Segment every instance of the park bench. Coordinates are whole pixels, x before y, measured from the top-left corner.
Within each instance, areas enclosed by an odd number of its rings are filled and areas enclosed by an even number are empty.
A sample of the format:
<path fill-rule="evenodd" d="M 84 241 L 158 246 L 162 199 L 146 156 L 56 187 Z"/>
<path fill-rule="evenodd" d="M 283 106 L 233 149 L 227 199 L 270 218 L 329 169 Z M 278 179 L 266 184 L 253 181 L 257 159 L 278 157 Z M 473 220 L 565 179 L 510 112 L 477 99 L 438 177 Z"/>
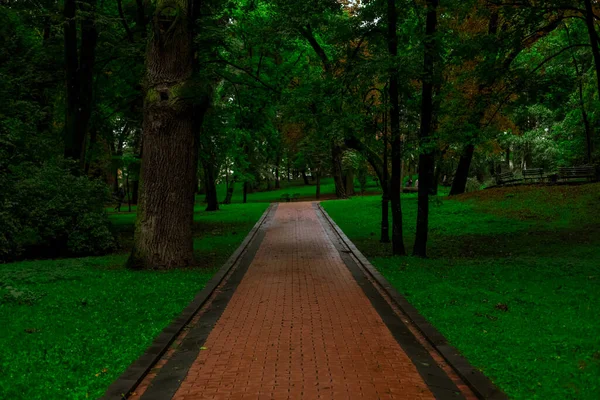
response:
<path fill-rule="evenodd" d="M 596 179 L 596 172 L 594 166 L 580 166 L 578 167 L 560 167 L 558 175 L 560 179 L 564 180 L 571 179 L 583 179 L 583 178 L 587 179 L 592 180 Z"/>
<path fill-rule="evenodd" d="M 496 175 L 496 181 L 497 185 L 502 185 L 519 181 L 520 179 L 516 178 L 513 172 L 507 172 Z"/>
<path fill-rule="evenodd" d="M 523 178 L 526 182 L 528 179 L 535 180 L 543 180 L 544 178 L 544 170 L 541 168 L 537 168 L 533 169 L 527 169 L 522 171 L 523 177 Z"/>
<path fill-rule="evenodd" d="M 280 198 L 280 202 L 290 202 L 290 195 L 287 193 L 283 193 L 285 194 L 282 194 Z"/>
<path fill-rule="evenodd" d="M 292 195 L 291 200 L 292 201 L 296 201 L 300 198 L 300 194 L 298 193 L 296 193 Z"/>

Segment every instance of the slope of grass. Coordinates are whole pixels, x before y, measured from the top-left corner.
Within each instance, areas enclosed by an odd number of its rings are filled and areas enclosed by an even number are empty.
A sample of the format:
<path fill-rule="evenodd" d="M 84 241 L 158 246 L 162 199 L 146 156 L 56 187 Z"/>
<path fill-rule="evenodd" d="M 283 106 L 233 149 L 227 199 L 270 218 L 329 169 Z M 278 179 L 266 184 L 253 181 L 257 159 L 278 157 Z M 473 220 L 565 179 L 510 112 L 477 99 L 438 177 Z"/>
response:
<path fill-rule="evenodd" d="M 153 339 L 185 307 L 241 242 L 266 208 L 267 204 L 227 205 L 215 213 L 205 213 L 199 205 L 195 217 L 196 224 L 195 251 L 202 268 L 162 272 L 133 272 L 123 268 L 127 254 L 63 260 L 31 261 L 0 265 L 0 399 L 93 399 L 101 396 L 110 383 L 115 379 L 146 349 Z M 121 233 L 125 251 L 133 231 L 134 213 L 110 215 L 114 225 Z"/>
<path fill-rule="evenodd" d="M 324 208 L 389 281 L 463 353 L 472 364 L 481 369 L 513 399 L 600 399 L 600 321 L 598 317 L 600 306 L 600 184 L 582 186 L 502 188 L 469 194 L 455 199 L 432 199 L 431 233 L 428 259 L 389 257 L 389 245 L 379 244 L 380 201 L 376 198 L 364 197 L 342 202 L 324 202 Z M 411 249 L 415 231 L 416 197 L 411 195 L 403 198 L 407 249 Z"/>

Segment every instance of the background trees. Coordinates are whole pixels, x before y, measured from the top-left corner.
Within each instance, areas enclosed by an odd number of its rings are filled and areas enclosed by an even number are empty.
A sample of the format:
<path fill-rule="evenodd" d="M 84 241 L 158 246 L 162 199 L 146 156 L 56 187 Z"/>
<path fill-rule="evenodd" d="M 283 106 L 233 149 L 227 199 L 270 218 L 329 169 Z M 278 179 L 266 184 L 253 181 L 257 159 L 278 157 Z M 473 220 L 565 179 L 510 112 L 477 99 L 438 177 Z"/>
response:
<path fill-rule="evenodd" d="M 171 233 L 189 224 L 194 189 L 203 193 L 210 211 L 229 200 L 216 192 L 218 183 L 245 194 L 279 187 L 282 180 L 301 177 L 319 193 L 320 177 L 333 176 L 338 198 L 350 196 L 367 170 L 380 184 L 383 196 L 381 241 L 388 240 L 388 199 L 392 204 L 392 252 L 404 255 L 400 194 L 407 180 L 419 173 L 421 205 L 417 255 L 425 255 L 427 203 L 439 184 L 451 184 L 452 195 L 492 184 L 495 172 L 543 166 L 549 173 L 558 167 L 599 163 L 598 19 L 600 11 L 594 2 L 552 0 L 507 2 L 498 0 L 439 1 L 435 31 L 427 29 L 433 3 L 378 0 L 351 1 L 313 0 L 301 3 L 287 0 L 191 1 L 174 6 L 171 2 L 136 0 L 103 1 L 41 0 L 34 2 L 4 0 L 0 6 L 0 178 L 2 182 L 2 213 L 9 227 L 24 223 L 26 215 L 17 211 L 15 192 L 29 175 L 44 181 L 58 170 L 117 194 L 121 187 L 133 205 L 140 199 L 140 228 L 148 222 L 149 192 L 156 191 L 157 214 L 168 201 L 182 209 L 181 220 L 169 215 L 161 225 Z M 44 246 L 41 234 L 19 239 L 6 228 L 3 233 L 4 253 L 13 257 L 29 246 Z M 80 194 L 64 199 L 66 212 L 77 199 L 106 227 L 102 208 L 82 186 Z M 142 265 L 181 265 L 190 263 L 190 228 L 185 233 L 177 242 L 188 242 L 186 256 L 172 262 L 144 261 Z M 181 178 L 180 185 L 169 190 L 173 175 Z M 350 161 L 358 154 L 368 163 Z M 60 181 L 75 186 L 71 178 Z"/>

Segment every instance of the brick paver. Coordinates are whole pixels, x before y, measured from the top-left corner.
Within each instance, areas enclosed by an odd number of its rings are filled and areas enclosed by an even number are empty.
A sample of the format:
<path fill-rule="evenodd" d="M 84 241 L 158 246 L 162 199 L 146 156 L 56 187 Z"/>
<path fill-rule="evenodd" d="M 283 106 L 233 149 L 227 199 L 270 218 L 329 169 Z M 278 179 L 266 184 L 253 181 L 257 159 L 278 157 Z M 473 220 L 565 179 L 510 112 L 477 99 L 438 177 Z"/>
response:
<path fill-rule="evenodd" d="M 252 262 L 174 396 L 175 400 L 211 399 L 432 399 L 434 396 L 412 362 L 392 334 L 341 258 L 322 225 L 311 203 L 288 203 L 280 205 Z"/>
<path fill-rule="evenodd" d="M 375 399 L 422 399 L 434 398 L 411 361 L 398 344 L 344 264 L 320 223 L 310 202 L 280 205 L 257 254 L 216 326 L 212 330 L 200 353 L 173 399 L 180 400 L 209 398 L 214 399 L 270 398 L 279 399 L 314 399 L 319 398 L 342 399 L 364 398 Z"/>

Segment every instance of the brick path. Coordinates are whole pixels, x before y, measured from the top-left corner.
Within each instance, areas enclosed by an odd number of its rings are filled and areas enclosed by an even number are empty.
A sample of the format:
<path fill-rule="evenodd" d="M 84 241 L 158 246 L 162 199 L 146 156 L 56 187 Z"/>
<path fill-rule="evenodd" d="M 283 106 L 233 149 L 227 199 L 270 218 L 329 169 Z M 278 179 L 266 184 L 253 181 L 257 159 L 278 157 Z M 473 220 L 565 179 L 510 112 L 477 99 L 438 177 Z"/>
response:
<path fill-rule="evenodd" d="M 279 205 L 255 257 L 204 344 L 173 397 L 177 400 L 206 399 L 425 399 L 441 398 L 424 380 L 343 261 L 310 203 L 287 203 Z"/>

